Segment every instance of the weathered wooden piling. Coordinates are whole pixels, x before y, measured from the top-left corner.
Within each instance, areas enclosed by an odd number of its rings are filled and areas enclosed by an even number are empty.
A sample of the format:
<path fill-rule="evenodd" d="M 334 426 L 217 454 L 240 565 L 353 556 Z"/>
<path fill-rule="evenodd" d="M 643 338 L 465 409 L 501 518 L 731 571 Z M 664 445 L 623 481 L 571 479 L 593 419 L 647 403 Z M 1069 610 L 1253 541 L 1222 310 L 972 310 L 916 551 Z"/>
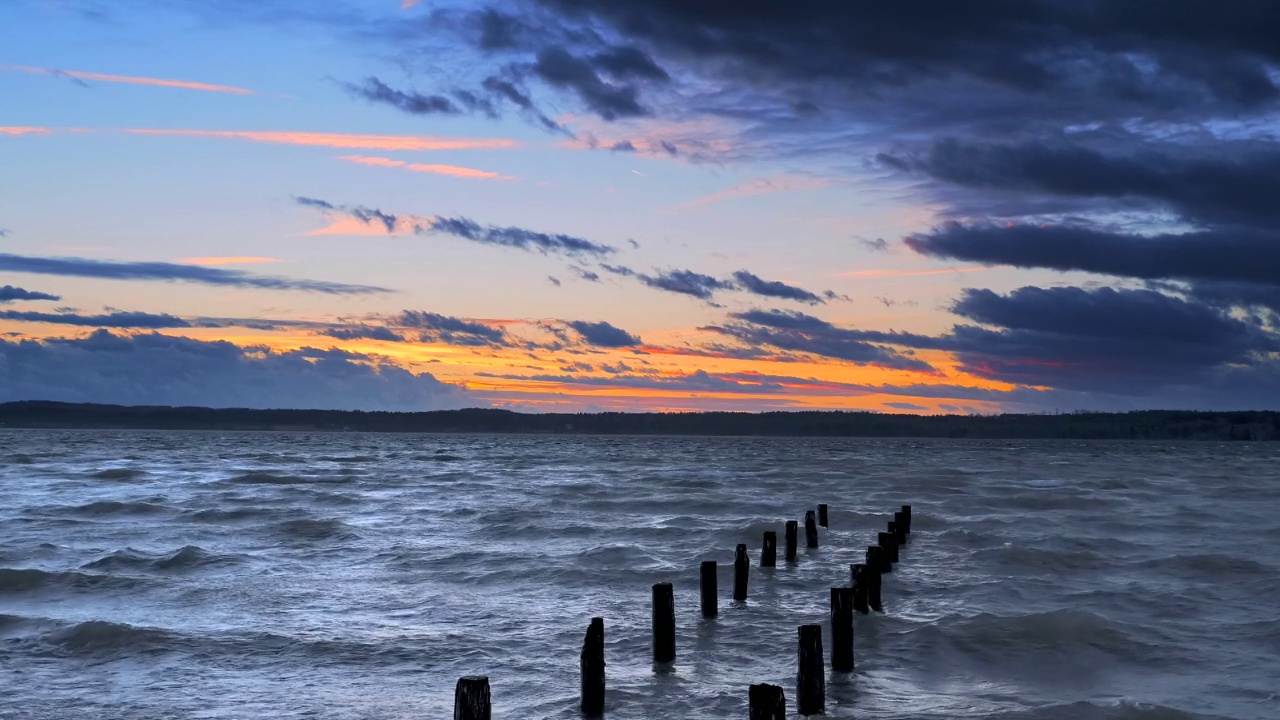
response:
<path fill-rule="evenodd" d="M 816 548 L 819 546 L 818 539 L 818 533 L 815 512 L 812 510 L 808 510 L 805 516 L 805 527 L 807 548 Z"/>
<path fill-rule="evenodd" d="M 674 662 L 676 655 L 675 620 L 673 586 L 669 583 L 658 583 L 653 586 L 652 630 L 653 638 L 653 657 L 655 662 L 659 663 Z"/>
<path fill-rule="evenodd" d="M 454 720 L 491 720 L 491 702 L 489 682 L 488 676 L 467 676 L 458 679 L 455 691 Z"/>
<path fill-rule="evenodd" d="M 798 527 L 797 521 L 791 520 L 786 522 L 785 533 L 785 559 L 793 563 L 797 557 Z"/>
<path fill-rule="evenodd" d="M 906 531 L 909 535 L 912 530 L 912 516 L 911 505 L 901 505 L 901 510 L 905 523 Z"/>
<path fill-rule="evenodd" d="M 899 562 L 899 555 L 896 535 L 890 532 L 880 532 L 878 535 L 878 543 L 880 547 L 884 549 L 890 563 L 894 563 Z"/>
<path fill-rule="evenodd" d="M 866 555 L 866 562 L 869 567 L 875 568 L 882 574 L 892 572 L 892 565 L 882 547 L 878 546 L 869 546 Z"/>
<path fill-rule="evenodd" d="M 588 717 L 601 716 L 604 711 L 606 682 L 604 652 L 604 618 L 596 617 L 591 619 L 584 641 L 580 659 L 581 677 L 581 712 Z"/>
<path fill-rule="evenodd" d="M 736 548 L 734 567 L 734 586 L 733 597 L 735 601 L 743 601 L 747 600 L 749 570 L 750 566 L 749 560 L 747 556 L 747 546 L 744 544 L 738 544 Z"/>
<path fill-rule="evenodd" d="M 801 625 L 799 630 L 798 668 L 797 681 L 797 708 L 800 715 L 818 715 L 825 713 L 825 683 L 821 625 Z"/>
<path fill-rule="evenodd" d="M 819 526 L 824 527 L 828 527 L 828 504 L 819 504 L 817 510 L 817 517 Z"/>
<path fill-rule="evenodd" d="M 786 720 L 786 704 L 784 691 L 782 687 L 769 684 L 754 684 L 749 687 L 749 720 Z"/>
<path fill-rule="evenodd" d="M 854 628 L 853 624 L 854 594 L 853 588 L 831 588 L 830 609 L 831 635 L 832 639 L 831 668 L 833 672 L 852 672 L 854 668 Z"/>
<path fill-rule="evenodd" d="M 861 576 L 866 565 L 862 564 L 851 564 L 851 586 L 854 591 L 854 609 L 861 614 L 865 615 L 869 614 L 869 596 L 868 581 Z"/>
<path fill-rule="evenodd" d="M 701 612 L 704 617 L 713 617 L 718 614 L 717 563 L 713 561 L 702 561 L 700 568 L 700 604 Z"/>
<path fill-rule="evenodd" d="M 880 569 L 882 565 L 882 549 L 872 545 L 867 551 L 866 564 L 862 566 L 861 572 L 857 575 L 859 583 L 864 583 L 867 590 L 868 603 L 871 609 L 877 612 L 884 612 L 881 597 L 882 578 Z"/>
<path fill-rule="evenodd" d="M 888 523 L 889 532 L 894 533 L 900 547 L 907 543 L 908 538 L 901 512 L 895 512 L 895 520 Z"/>
<path fill-rule="evenodd" d="M 761 567 L 776 567 L 777 544 L 776 531 L 765 531 L 763 535 L 763 541 L 760 564 Z"/>

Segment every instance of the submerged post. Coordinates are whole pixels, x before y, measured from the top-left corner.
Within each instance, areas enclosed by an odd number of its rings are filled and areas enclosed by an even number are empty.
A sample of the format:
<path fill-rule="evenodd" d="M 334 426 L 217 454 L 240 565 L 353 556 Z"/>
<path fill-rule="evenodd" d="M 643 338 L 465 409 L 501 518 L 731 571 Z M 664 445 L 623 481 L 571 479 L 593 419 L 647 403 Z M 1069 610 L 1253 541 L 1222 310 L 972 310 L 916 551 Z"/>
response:
<path fill-rule="evenodd" d="M 458 679 L 455 691 L 454 720 L 491 720 L 491 702 L 488 676 L 468 676 Z"/>
<path fill-rule="evenodd" d="M 854 668 L 854 628 L 853 624 L 854 592 L 853 588 L 831 588 L 830 615 L 832 644 L 831 665 L 832 672 L 852 672 Z"/>
<path fill-rule="evenodd" d="M 902 505 L 901 510 L 905 524 L 906 531 L 909 535 L 912 527 L 912 516 L 911 505 Z"/>
<path fill-rule="evenodd" d="M 818 533 L 815 514 L 813 510 L 808 510 L 805 516 L 805 528 L 807 548 L 818 548 Z"/>
<path fill-rule="evenodd" d="M 604 713 L 605 696 L 604 623 L 603 618 L 593 617 L 590 622 L 584 641 L 580 659 L 581 677 L 581 710 L 583 714 L 592 717 L 600 716 Z"/>
<path fill-rule="evenodd" d="M 786 522 L 785 533 L 785 557 L 786 561 L 795 562 L 797 555 L 798 525 L 797 521 L 791 520 Z"/>
<path fill-rule="evenodd" d="M 822 527 L 828 527 L 828 504 L 818 504 L 818 524 Z"/>
<path fill-rule="evenodd" d="M 797 681 L 797 708 L 800 715 L 815 715 L 824 714 L 825 704 L 825 685 L 821 625 L 801 625 L 799 630 L 798 668 Z"/>
<path fill-rule="evenodd" d="M 747 597 L 749 569 L 750 565 L 747 555 L 747 546 L 744 544 L 739 544 L 736 548 L 734 567 L 734 587 L 733 596 L 735 601 L 745 601 Z"/>
<path fill-rule="evenodd" d="M 658 583 L 653 586 L 652 630 L 653 638 L 653 657 L 655 662 L 660 663 L 673 662 L 676 656 L 674 599 L 673 590 L 671 583 Z"/>
<path fill-rule="evenodd" d="M 864 615 L 869 614 L 869 596 L 868 581 L 862 576 L 865 566 L 864 564 L 852 564 L 851 569 L 852 581 L 851 586 L 854 592 L 853 604 L 856 611 Z"/>
<path fill-rule="evenodd" d="M 777 543 L 776 532 L 772 531 L 765 531 L 763 537 L 763 541 L 760 564 L 761 567 L 776 567 Z"/>
<path fill-rule="evenodd" d="M 883 552 L 881 548 L 873 546 L 867 549 L 866 563 L 859 575 L 859 581 L 865 580 L 867 589 L 868 602 L 871 609 L 880 613 L 884 612 L 881 598 L 882 576 L 881 572 Z"/>
<path fill-rule="evenodd" d="M 749 687 L 749 720 L 786 720 L 786 706 L 785 695 L 782 687 L 769 684 L 754 684 Z"/>
<path fill-rule="evenodd" d="M 717 593 L 717 563 L 713 561 L 702 561 L 700 568 L 700 576 L 701 612 L 704 617 L 713 617 L 718 614 Z"/>

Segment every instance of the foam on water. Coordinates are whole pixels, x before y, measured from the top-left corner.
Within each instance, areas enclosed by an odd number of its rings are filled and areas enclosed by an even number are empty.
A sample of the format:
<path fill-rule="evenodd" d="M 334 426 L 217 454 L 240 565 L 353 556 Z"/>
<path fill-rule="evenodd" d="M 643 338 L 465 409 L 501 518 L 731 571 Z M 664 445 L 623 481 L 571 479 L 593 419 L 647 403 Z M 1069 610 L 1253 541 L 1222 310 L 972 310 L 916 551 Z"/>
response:
<path fill-rule="evenodd" d="M 590 616 L 605 616 L 610 718 L 745 718 L 746 686 L 760 681 L 782 684 L 794 708 L 795 626 L 826 620 L 829 587 L 848 584 L 849 569 L 900 503 L 914 505 L 912 539 L 884 587 L 887 615 L 856 618 L 856 673 L 828 678 L 830 717 L 1019 720 L 1255 720 L 1280 718 L 1280 622 L 1274 609 L 1280 575 L 1280 447 L 1256 444 L 458 436 L 258 433 L 0 431 L 0 718 L 244 718 L 402 719 L 449 716 L 457 676 L 489 674 L 499 719 L 576 718 L 578 651 Z M 748 602 L 730 601 L 733 547 L 745 542 L 756 564 L 761 536 L 820 502 L 830 504 L 831 527 L 796 565 L 752 569 Z M 664 580 L 677 587 L 678 661 L 659 673 L 649 660 L 649 586 Z M 720 560 L 721 613 L 710 622 L 697 615 L 698 562 Z"/>

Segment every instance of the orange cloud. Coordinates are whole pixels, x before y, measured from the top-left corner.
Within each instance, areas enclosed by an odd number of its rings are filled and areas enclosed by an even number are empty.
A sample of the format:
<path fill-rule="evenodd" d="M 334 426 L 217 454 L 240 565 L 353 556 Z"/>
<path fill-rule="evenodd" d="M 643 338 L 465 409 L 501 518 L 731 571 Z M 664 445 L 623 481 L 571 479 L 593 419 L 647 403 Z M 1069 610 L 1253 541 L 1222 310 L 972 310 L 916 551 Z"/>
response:
<path fill-rule="evenodd" d="M 415 151 L 440 150 L 503 149 L 516 147 L 518 143 L 511 139 L 455 138 L 409 135 L 385 135 L 329 133 L 298 131 L 238 131 L 204 130 L 130 129 L 125 129 L 120 132 L 139 135 L 223 138 L 263 143 L 353 149 L 369 149 Z"/>
<path fill-rule="evenodd" d="M 843 277 L 906 277 L 940 275 L 955 273 L 973 272 L 992 269 L 987 266 L 965 266 L 967 267 L 936 269 L 904 270 L 877 269 L 853 271 L 838 274 Z"/>
<path fill-rule="evenodd" d="M 389 230 L 382 222 L 367 222 L 347 213 L 331 213 L 327 216 L 330 223 L 324 227 L 307 232 L 305 236 L 310 237 L 334 235 L 388 237 L 410 235 L 418 231 L 431 227 L 435 220 L 429 217 L 397 215 L 394 227 Z"/>
<path fill-rule="evenodd" d="M 81 80 L 86 80 L 185 89 L 209 92 L 249 95 L 257 94 L 254 91 L 238 87 L 196 82 L 166 79 L 116 75 L 76 71 L 67 71 L 56 69 L 0 64 L 0 71 L 21 72 L 31 74 L 41 74 L 55 76 L 64 76 Z"/>
<path fill-rule="evenodd" d="M 353 155 L 348 155 L 336 158 L 343 161 L 369 166 L 399 168 L 413 172 L 426 173 L 469 179 L 516 180 L 514 176 L 504 176 L 499 173 L 452 165 L 411 163 L 390 158 Z"/>
<path fill-rule="evenodd" d="M 674 206 L 672 210 L 696 207 L 731 199 L 783 192 L 788 192 L 824 188 L 836 183 L 833 179 L 802 175 L 777 175 L 768 177 L 756 178 L 697 199 Z"/>
<path fill-rule="evenodd" d="M 219 265 L 252 264 L 270 263 L 281 262 L 278 258 L 254 256 L 230 256 L 226 257 L 196 257 L 179 259 L 177 262 L 186 264 L 201 265 Z"/>
<path fill-rule="evenodd" d="M 47 135 L 52 133 L 51 129 L 40 127 L 8 126 L 0 126 L 0 135 L 21 135 L 32 134 Z"/>

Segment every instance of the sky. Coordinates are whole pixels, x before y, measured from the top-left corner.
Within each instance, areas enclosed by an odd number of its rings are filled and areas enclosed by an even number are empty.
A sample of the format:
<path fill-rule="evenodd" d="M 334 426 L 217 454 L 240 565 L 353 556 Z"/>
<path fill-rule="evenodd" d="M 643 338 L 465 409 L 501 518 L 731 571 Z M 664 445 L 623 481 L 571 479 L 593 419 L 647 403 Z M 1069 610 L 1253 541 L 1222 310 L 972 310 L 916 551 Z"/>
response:
<path fill-rule="evenodd" d="M 9 0 L 0 5 L 0 399 L 159 405 L 415 410 L 491 407 L 522 411 L 859 410 L 934 414 L 1149 409 L 1280 409 L 1280 4 L 1269 0 L 1003 0 L 828 3 L 708 0 L 437 2 L 403 0 Z"/>

